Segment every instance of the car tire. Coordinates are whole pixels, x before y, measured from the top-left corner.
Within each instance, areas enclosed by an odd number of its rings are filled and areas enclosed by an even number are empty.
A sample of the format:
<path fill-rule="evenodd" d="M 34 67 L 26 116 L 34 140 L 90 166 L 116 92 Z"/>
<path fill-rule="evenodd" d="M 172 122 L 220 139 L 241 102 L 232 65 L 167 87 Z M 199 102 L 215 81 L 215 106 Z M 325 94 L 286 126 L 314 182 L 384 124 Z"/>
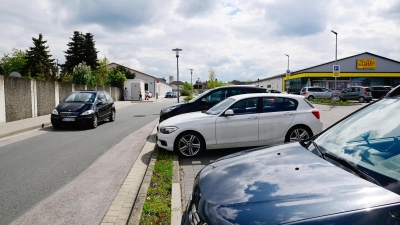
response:
<path fill-rule="evenodd" d="M 290 128 L 285 137 L 285 142 L 296 142 L 309 138 L 313 136 L 312 132 L 308 127 L 304 126 L 297 126 Z"/>
<path fill-rule="evenodd" d="M 365 101 L 364 97 L 359 97 L 358 101 L 361 103 L 363 103 Z"/>
<path fill-rule="evenodd" d="M 89 126 L 92 130 L 93 129 L 97 128 L 98 124 L 98 118 L 97 114 L 94 114 L 92 119 L 92 123 L 89 124 Z"/>
<path fill-rule="evenodd" d="M 179 154 L 185 157 L 191 157 L 199 155 L 199 154 L 205 150 L 205 143 L 204 139 L 199 133 L 195 132 L 184 132 L 177 137 L 174 144 L 174 150 L 178 152 L 179 152 Z"/>
<path fill-rule="evenodd" d="M 308 95 L 308 100 L 310 100 L 310 101 L 315 99 L 314 96 L 310 95 L 309 97 Z"/>
<path fill-rule="evenodd" d="M 116 114 L 115 109 L 112 109 L 111 112 L 109 119 L 110 122 L 114 122 L 115 120 Z"/>

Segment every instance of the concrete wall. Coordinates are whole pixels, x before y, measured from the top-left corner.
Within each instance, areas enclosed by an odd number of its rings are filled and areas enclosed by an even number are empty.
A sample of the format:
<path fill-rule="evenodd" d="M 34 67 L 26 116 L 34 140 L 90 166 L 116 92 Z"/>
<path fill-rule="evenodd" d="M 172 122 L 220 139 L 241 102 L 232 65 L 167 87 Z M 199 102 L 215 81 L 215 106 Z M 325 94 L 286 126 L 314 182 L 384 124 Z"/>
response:
<path fill-rule="evenodd" d="M 41 81 L 24 78 L 8 77 L 0 76 L 0 123 L 10 122 L 19 120 L 38 116 L 49 115 L 57 104 L 64 99 L 71 91 L 91 89 L 93 90 L 100 89 L 104 90 L 110 93 L 115 101 L 121 100 L 121 88 L 104 86 L 94 87 L 87 87 L 84 85 L 77 85 L 69 83 L 62 83 L 46 81 Z"/>
<path fill-rule="evenodd" d="M 56 104 L 55 94 L 55 82 L 43 81 L 38 81 L 37 79 L 36 83 L 37 97 L 37 116 L 39 116 L 46 115 L 52 112 Z"/>
<path fill-rule="evenodd" d="M 4 77 L 4 87 L 5 105 L 5 109 L 6 121 L 9 122 L 23 119 L 32 117 L 33 110 L 32 109 L 33 103 L 32 105 L 31 90 L 31 83 L 32 83 L 30 79 L 11 77 Z"/>

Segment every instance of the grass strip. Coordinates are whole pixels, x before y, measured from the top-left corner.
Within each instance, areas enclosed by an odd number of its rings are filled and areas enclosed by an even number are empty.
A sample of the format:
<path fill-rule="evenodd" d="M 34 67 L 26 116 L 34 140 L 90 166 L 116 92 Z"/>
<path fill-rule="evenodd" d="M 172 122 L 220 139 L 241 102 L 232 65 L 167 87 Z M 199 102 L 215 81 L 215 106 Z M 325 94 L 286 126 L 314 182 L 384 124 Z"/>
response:
<path fill-rule="evenodd" d="M 143 206 L 140 224 L 145 225 L 164 225 L 170 224 L 171 220 L 171 198 L 172 186 L 173 164 L 173 153 L 162 149 L 158 149 L 157 160 L 156 160 L 149 188 L 147 194 L 146 200 Z"/>
<path fill-rule="evenodd" d="M 357 103 L 346 101 L 341 101 L 343 100 L 337 101 L 333 101 L 329 99 L 314 99 L 309 101 L 312 103 L 328 104 L 331 105 L 353 105 Z"/>

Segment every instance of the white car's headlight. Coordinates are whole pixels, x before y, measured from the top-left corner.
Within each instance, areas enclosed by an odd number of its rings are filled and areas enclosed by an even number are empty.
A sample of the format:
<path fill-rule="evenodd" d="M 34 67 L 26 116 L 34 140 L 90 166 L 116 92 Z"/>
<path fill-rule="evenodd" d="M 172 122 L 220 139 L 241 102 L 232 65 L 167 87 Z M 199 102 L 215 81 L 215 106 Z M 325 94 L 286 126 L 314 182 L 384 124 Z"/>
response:
<path fill-rule="evenodd" d="M 58 111 L 55 109 L 52 111 L 53 116 L 54 115 L 59 115 Z"/>
<path fill-rule="evenodd" d="M 166 127 L 162 127 L 160 128 L 160 132 L 164 134 L 169 134 L 177 130 L 179 128 L 172 126 L 168 126 Z"/>
<path fill-rule="evenodd" d="M 92 110 L 88 110 L 84 112 L 80 115 L 89 115 L 94 113 L 94 111 Z"/>

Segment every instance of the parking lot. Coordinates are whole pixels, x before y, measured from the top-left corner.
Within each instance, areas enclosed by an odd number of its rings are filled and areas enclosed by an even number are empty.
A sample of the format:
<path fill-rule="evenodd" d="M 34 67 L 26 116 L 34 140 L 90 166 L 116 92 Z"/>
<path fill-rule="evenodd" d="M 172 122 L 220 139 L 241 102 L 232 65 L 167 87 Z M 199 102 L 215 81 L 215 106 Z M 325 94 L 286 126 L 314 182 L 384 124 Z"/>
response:
<path fill-rule="evenodd" d="M 180 165 L 180 171 L 182 203 L 182 208 L 185 209 L 188 200 L 192 191 L 194 179 L 197 174 L 202 168 L 215 160 L 228 154 L 244 150 L 247 148 L 241 148 L 239 149 L 233 149 L 211 150 L 204 153 L 199 156 L 187 158 L 180 157 L 179 161 Z M 323 129 L 325 129 L 332 125 L 339 120 L 349 114 L 359 109 L 368 104 L 369 103 L 364 103 L 348 106 L 334 106 L 318 104 L 313 105 L 319 110 L 321 115 L 321 119 L 323 123 Z"/>

